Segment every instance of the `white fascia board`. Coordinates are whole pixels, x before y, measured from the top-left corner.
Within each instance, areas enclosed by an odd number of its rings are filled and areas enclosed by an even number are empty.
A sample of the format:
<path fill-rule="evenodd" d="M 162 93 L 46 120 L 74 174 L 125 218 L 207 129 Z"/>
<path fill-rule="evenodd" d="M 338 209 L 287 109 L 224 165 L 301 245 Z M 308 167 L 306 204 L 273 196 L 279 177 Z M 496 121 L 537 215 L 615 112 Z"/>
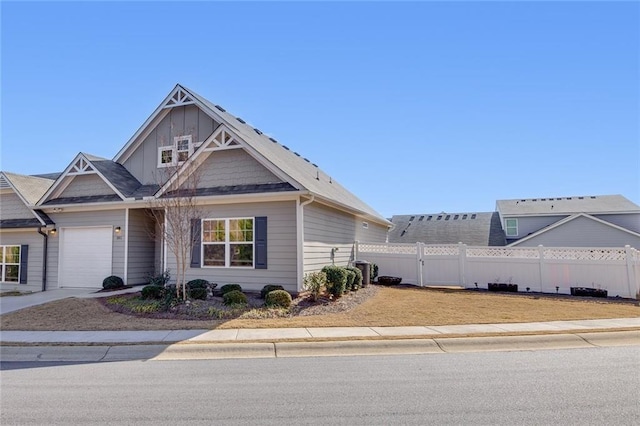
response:
<path fill-rule="evenodd" d="M 232 204 L 239 203 L 252 203 L 282 201 L 295 201 L 300 197 L 301 193 L 297 191 L 287 191 L 285 192 L 278 192 L 254 194 L 246 194 L 226 195 L 222 196 L 218 195 L 196 197 L 196 205 Z"/>

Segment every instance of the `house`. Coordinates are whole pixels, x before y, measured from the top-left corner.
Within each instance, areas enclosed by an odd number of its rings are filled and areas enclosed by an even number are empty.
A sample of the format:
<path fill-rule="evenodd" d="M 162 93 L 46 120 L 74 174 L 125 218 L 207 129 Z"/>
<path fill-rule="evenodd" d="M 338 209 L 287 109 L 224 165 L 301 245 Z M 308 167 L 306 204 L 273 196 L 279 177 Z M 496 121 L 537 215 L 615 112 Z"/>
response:
<path fill-rule="evenodd" d="M 494 212 L 448 213 L 443 212 L 435 214 L 396 215 L 390 219 L 394 226 L 389 232 L 387 240 L 391 243 L 412 243 L 421 242 L 427 244 L 456 244 L 460 242 L 473 246 L 504 246 L 506 241 L 498 213 Z"/>
<path fill-rule="evenodd" d="M 640 249 L 640 207 L 621 195 L 601 195 L 599 196 L 580 196 L 545 198 L 498 200 L 495 205 L 506 236 L 507 245 L 527 247 L 542 245 L 547 246 L 574 247 L 622 247 L 626 245 Z"/>
<path fill-rule="evenodd" d="M 202 278 L 212 282 L 241 284 L 245 289 L 256 290 L 267 284 L 280 284 L 290 291 L 301 291 L 304 274 L 332 263 L 344 265 L 353 260 L 352 247 L 355 240 L 366 242 L 384 242 L 391 223 L 306 158 L 183 86 L 177 84 L 139 129 L 111 160 L 80 152 L 55 180 L 4 173 L 1 203 L 0 244 L 14 253 L 7 258 L 15 262 L 15 247 L 29 246 L 24 262 L 19 266 L 18 275 L 27 270 L 24 281 L 15 282 L 15 263 L 8 264 L 10 281 L 1 281 L 0 289 L 18 287 L 31 290 L 65 287 L 100 287 L 105 276 L 118 275 L 129 285 L 146 283 L 149 274 L 167 269 L 175 273 L 176 262 L 166 241 L 156 238 L 158 227 L 149 214 L 156 201 L 176 197 L 187 189 L 195 196 L 198 217 L 191 218 L 191 230 L 198 240 L 188 260 L 187 279 Z M 14 180 L 38 186 L 38 192 L 26 184 L 15 185 Z M 46 262 L 37 261 L 46 255 Z"/>

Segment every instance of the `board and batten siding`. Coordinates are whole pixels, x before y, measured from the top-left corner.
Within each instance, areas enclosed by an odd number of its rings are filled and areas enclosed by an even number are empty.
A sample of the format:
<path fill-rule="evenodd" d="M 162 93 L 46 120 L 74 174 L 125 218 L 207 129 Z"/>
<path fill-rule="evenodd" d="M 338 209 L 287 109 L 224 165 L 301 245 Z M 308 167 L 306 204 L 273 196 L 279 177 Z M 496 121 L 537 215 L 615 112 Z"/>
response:
<path fill-rule="evenodd" d="M 564 224 L 523 242 L 517 247 L 534 247 L 540 245 L 547 247 L 622 247 L 629 245 L 637 249 L 640 248 L 640 237 L 636 237 L 626 232 L 595 221 L 585 217 L 579 217 Z"/>
<path fill-rule="evenodd" d="M 208 188 L 224 186 L 257 184 L 278 183 L 282 181 L 242 149 L 232 149 L 212 152 L 206 160 L 199 167 L 198 177 L 196 185 L 199 188 Z"/>
<path fill-rule="evenodd" d="M 14 290 L 39 292 L 42 288 L 42 277 L 44 237 L 38 233 L 36 229 L 31 230 L 9 231 L 0 232 L 0 245 L 28 245 L 27 284 L 19 284 L 18 282 L 0 283 L 0 290 Z"/>
<path fill-rule="evenodd" d="M 75 176 L 66 188 L 61 193 L 58 198 L 85 196 L 112 195 L 116 193 L 111 188 L 98 174 L 88 174 L 86 175 L 79 175 Z"/>
<path fill-rule="evenodd" d="M 149 275 L 155 273 L 155 258 L 156 242 L 151 235 L 154 228 L 155 224 L 151 217 L 145 211 L 145 209 L 130 209 L 129 214 L 128 244 L 127 283 L 129 285 L 143 284 L 148 283 Z"/>
<path fill-rule="evenodd" d="M 163 184 L 168 177 L 167 168 L 158 168 L 158 148 L 163 147 L 169 147 L 173 145 L 175 136 L 192 135 L 192 142 L 196 144 L 207 139 L 219 125 L 211 118 L 194 105 L 189 105 L 171 108 L 169 112 L 148 135 L 135 151 L 122 165 L 143 184 Z"/>
<path fill-rule="evenodd" d="M 186 275 L 186 281 L 200 278 L 216 283 L 220 286 L 230 283 L 240 284 L 244 290 L 260 290 L 264 285 L 271 284 L 281 285 L 287 290 L 293 292 L 297 291 L 296 206 L 295 201 L 285 201 L 281 202 L 243 203 L 224 205 L 200 206 L 200 215 L 202 219 L 217 219 L 258 217 L 267 216 L 267 269 L 213 267 L 187 268 Z M 175 283 L 177 268 L 175 257 L 169 250 L 167 257 L 167 266 L 170 270 Z"/>
<path fill-rule="evenodd" d="M 7 219 L 35 219 L 35 217 L 31 210 L 27 207 L 17 194 L 13 192 L 8 192 L 0 194 L 0 219 L 4 220 Z"/>
<path fill-rule="evenodd" d="M 112 247 L 112 274 L 120 277 L 124 277 L 124 265 L 125 241 L 124 237 L 125 221 L 125 209 L 114 210 L 96 211 L 76 212 L 48 213 L 49 217 L 55 222 L 58 230 L 71 227 L 83 227 L 112 226 L 113 228 L 120 226 L 123 231 L 118 235 L 113 234 Z M 59 274 L 59 252 L 60 232 L 55 236 L 49 236 L 49 252 L 53 260 L 48 264 L 48 288 L 52 289 L 60 287 L 58 280 Z"/>

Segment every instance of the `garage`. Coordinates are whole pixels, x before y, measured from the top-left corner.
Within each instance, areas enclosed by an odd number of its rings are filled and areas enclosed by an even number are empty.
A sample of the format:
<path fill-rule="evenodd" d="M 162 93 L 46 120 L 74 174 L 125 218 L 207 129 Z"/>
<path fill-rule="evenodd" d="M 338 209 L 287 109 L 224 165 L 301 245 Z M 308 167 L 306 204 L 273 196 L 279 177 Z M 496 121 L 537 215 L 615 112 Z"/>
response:
<path fill-rule="evenodd" d="M 71 228 L 61 228 L 60 233 L 60 263 L 59 286 L 75 288 L 101 288 L 103 279 L 111 274 L 112 268 L 112 227 L 73 227 Z"/>

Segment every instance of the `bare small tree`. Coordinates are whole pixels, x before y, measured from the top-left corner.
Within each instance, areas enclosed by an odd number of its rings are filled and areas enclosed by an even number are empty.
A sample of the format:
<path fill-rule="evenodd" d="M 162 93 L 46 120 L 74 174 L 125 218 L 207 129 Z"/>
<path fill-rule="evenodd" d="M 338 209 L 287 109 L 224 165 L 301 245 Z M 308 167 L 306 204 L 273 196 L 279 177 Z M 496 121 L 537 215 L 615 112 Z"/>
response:
<path fill-rule="evenodd" d="M 176 284 L 176 297 L 186 300 L 187 296 L 186 285 L 186 271 L 190 263 L 191 254 L 195 245 L 201 237 L 192 230 L 192 221 L 200 217 L 196 201 L 198 177 L 198 170 L 193 166 L 184 168 L 178 165 L 166 167 L 166 173 L 173 181 L 171 187 L 161 196 L 150 201 L 147 210 L 154 222 L 156 230 L 154 238 L 166 244 L 167 249 L 174 255 L 177 269 Z"/>

